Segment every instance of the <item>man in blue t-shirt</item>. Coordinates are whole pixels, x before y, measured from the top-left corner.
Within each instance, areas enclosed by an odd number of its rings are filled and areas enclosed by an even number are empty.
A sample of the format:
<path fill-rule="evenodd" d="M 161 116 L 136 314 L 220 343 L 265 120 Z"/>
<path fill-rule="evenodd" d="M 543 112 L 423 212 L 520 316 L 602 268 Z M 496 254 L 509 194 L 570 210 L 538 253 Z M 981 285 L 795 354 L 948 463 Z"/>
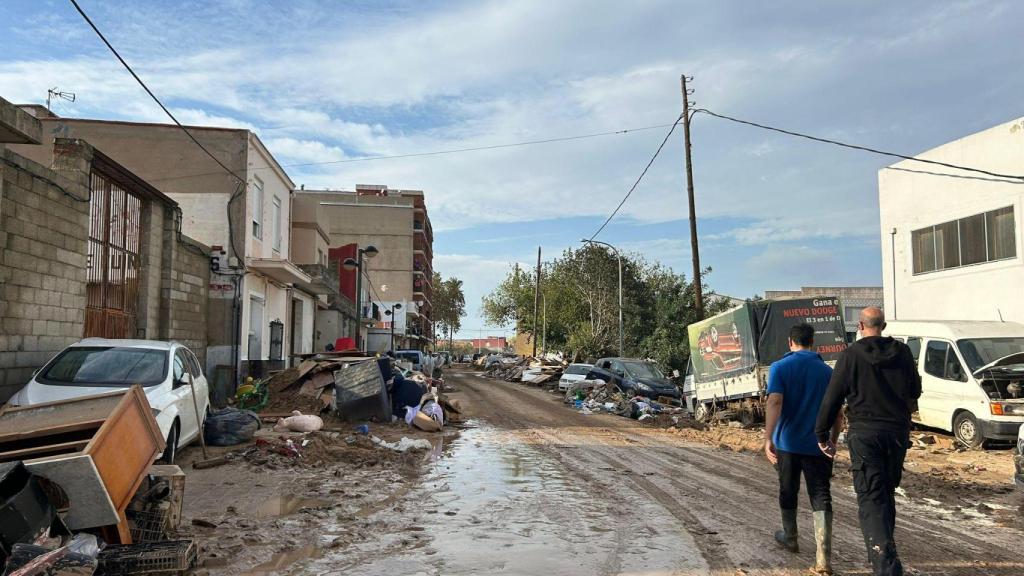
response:
<path fill-rule="evenodd" d="M 784 529 L 775 533 L 775 540 L 790 552 L 798 553 L 797 526 L 797 502 L 802 473 L 814 514 L 816 552 L 816 564 L 813 569 L 816 574 L 832 574 L 830 561 L 831 549 L 832 513 L 830 486 L 832 471 L 832 459 L 822 453 L 814 429 L 817 415 L 833 371 L 813 349 L 814 328 L 802 322 L 790 330 L 789 344 L 791 352 L 771 365 L 768 378 L 766 411 L 765 452 L 767 457 L 777 469 L 780 483 L 779 501 Z M 843 425 L 839 417 L 832 431 L 833 441 Z"/>

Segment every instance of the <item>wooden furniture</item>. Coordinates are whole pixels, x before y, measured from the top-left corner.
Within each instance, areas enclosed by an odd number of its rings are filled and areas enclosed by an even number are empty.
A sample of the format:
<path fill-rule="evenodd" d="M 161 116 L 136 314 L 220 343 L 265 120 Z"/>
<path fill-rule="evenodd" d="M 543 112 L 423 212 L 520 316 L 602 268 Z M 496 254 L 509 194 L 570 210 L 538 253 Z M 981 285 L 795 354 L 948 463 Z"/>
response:
<path fill-rule="evenodd" d="M 32 473 L 47 478 L 61 487 L 68 498 L 68 512 L 64 522 L 73 530 L 108 526 L 108 542 L 131 543 L 131 538 L 124 512 L 154 460 L 164 449 L 164 441 L 142 388 L 137 385 L 127 390 L 119 389 L 110 393 L 26 406 L 6 406 L 0 410 L 0 462 L 21 460 Z"/>

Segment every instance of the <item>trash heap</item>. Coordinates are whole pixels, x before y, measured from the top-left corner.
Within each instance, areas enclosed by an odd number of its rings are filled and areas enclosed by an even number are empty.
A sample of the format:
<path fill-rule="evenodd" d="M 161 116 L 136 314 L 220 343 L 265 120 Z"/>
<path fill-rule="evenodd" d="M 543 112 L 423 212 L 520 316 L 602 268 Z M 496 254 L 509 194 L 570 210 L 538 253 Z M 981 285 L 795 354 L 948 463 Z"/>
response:
<path fill-rule="evenodd" d="M 185 475 L 178 466 L 152 464 L 165 445 L 142 388 L 134 386 L 124 392 L 80 397 L 42 405 L 0 408 L 0 561 L 6 574 L 80 576 L 95 574 L 180 574 L 194 567 L 198 551 L 192 540 L 173 537 L 181 518 Z M 68 442 L 69 433 L 78 440 Z"/>
<path fill-rule="evenodd" d="M 498 362 L 494 363 L 484 371 L 483 376 L 508 381 L 518 381 L 528 384 L 540 386 L 552 381 L 556 382 L 561 376 L 566 364 L 562 361 L 525 356 L 515 359 L 511 362 Z"/>
<path fill-rule="evenodd" d="M 683 409 L 668 402 L 659 402 L 640 396 L 627 397 L 613 383 L 606 383 L 600 380 L 582 380 L 573 383 L 564 395 L 564 401 L 582 414 L 609 413 L 637 420 L 663 423 L 657 416 L 664 415 L 670 416 L 684 413 Z M 670 422 L 676 423 L 677 419 Z"/>

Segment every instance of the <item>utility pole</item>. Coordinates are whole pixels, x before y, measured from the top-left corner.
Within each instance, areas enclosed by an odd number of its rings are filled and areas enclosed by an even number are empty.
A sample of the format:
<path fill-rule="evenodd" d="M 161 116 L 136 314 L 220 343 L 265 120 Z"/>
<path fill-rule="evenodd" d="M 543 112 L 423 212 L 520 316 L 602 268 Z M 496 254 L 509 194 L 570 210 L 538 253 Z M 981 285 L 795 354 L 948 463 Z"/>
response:
<path fill-rule="evenodd" d="M 688 78 L 684 73 L 681 77 L 681 89 L 683 101 L 683 117 L 685 160 L 689 214 L 689 224 L 692 256 L 693 274 L 692 281 L 694 285 L 696 319 L 701 321 L 704 317 L 704 312 L 701 271 L 699 255 L 692 167 L 691 150 L 690 125 L 691 116 L 690 105 L 688 98 L 690 91 L 687 87 Z"/>
<path fill-rule="evenodd" d="M 533 349 L 532 356 L 535 357 L 537 356 L 538 333 L 537 329 L 538 325 L 538 316 L 540 300 L 541 263 L 541 248 L 539 245 L 538 250 L 535 286 L 535 293 L 534 310 L 532 332 L 532 338 L 533 342 L 532 351 Z"/>

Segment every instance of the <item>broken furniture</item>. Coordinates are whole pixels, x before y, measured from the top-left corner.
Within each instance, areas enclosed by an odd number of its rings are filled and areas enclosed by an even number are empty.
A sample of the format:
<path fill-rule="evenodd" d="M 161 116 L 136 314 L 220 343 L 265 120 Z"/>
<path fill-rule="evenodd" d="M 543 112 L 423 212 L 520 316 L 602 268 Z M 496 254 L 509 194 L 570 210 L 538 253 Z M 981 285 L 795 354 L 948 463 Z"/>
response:
<path fill-rule="evenodd" d="M 31 543 L 46 532 L 53 536 L 69 534 L 38 477 L 34 476 L 21 462 L 0 463 L 0 564 L 7 557 L 11 556 L 15 543 Z"/>
<path fill-rule="evenodd" d="M 381 422 L 389 422 L 391 418 L 391 406 L 379 362 L 387 362 L 387 359 L 377 360 L 371 359 L 344 364 L 334 372 L 334 388 L 337 414 L 342 420 L 363 421 L 374 418 Z"/>
<path fill-rule="evenodd" d="M 0 463 L 21 460 L 29 471 L 58 485 L 67 496 L 69 509 L 65 522 L 71 530 L 111 526 L 105 539 L 112 542 L 131 543 L 131 538 L 125 515 L 125 510 L 154 460 L 164 449 L 164 441 L 142 388 L 136 384 L 127 390 L 27 406 L 6 406 L 0 410 Z"/>

